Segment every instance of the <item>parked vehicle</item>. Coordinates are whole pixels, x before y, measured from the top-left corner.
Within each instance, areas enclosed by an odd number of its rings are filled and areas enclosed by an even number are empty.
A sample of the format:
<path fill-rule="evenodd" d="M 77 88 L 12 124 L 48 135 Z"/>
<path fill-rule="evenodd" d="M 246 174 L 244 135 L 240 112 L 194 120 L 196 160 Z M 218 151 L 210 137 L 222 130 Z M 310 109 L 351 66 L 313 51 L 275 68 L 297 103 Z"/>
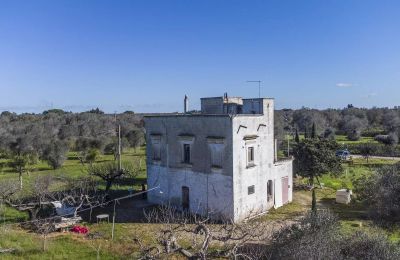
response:
<path fill-rule="evenodd" d="M 336 156 L 342 159 L 343 160 L 348 160 L 350 158 L 351 154 L 347 149 L 345 150 L 340 150 L 336 151 Z"/>

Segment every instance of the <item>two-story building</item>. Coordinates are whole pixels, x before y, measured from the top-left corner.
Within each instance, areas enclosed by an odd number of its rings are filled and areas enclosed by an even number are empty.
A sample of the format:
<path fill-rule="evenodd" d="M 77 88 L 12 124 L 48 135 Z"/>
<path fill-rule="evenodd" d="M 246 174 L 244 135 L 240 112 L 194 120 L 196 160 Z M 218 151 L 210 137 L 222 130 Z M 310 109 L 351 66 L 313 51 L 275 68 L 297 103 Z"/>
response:
<path fill-rule="evenodd" d="M 243 99 L 224 96 L 223 97 L 207 98 L 201 98 L 201 114 L 191 114 L 187 113 L 152 116 L 145 117 L 145 122 L 147 146 L 147 175 L 148 189 L 157 188 L 149 192 L 148 197 L 149 202 L 160 204 L 171 204 L 194 213 L 210 216 L 216 218 L 229 218 L 236 222 L 257 214 L 263 213 L 274 207 L 279 207 L 292 200 L 292 158 L 277 161 L 276 145 L 274 139 L 274 100 L 266 98 Z"/>

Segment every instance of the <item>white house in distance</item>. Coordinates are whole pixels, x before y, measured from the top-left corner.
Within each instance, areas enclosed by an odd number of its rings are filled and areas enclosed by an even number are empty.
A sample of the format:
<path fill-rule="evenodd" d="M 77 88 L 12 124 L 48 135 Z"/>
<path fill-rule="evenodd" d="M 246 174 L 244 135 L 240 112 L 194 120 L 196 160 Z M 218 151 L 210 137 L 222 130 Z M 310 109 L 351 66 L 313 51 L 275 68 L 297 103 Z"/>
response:
<path fill-rule="evenodd" d="M 147 175 L 148 189 L 156 188 L 148 193 L 149 202 L 157 204 L 171 204 L 194 213 L 210 216 L 216 218 L 228 218 L 237 222 L 256 214 L 267 212 L 272 207 L 276 208 L 292 201 L 292 159 L 278 160 L 274 138 L 274 100 L 267 98 L 244 99 L 237 97 L 229 97 L 226 93 L 223 97 L 201 98 L 201 113 L 195 114 L 187 113 L 187 100 L 185 96 L 185 113 L 149 116 L 145 117 L 145 122 L 147 145 Z"/>

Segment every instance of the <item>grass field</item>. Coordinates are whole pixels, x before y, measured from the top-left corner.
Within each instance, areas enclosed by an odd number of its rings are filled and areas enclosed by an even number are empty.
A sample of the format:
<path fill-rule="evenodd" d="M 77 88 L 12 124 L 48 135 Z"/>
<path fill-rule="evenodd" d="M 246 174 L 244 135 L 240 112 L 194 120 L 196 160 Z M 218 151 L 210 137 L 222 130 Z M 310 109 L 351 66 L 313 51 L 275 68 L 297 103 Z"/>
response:
<path fill-rule="evenodd" d="M 40 161 L 32 167 L 34 169 L 28 174 L 24 174 L 23 177 L 24 186 L 32 182 L 37 176 L 44 175 L 51 175 L 55 177 L 66 178 L 76 178 L 88 175 L 86 167 L 81 164 L 74 152 L 68 152 L 67 159 L 63 165 L 60 169 L 53 170 L 46 162 Z M 144 147 L 142 147 L 136 150 L 130 149 L 125 151 L 122 156 L 122 161 L 133 161 L 137 162 L 140 161 L 140 173 L 138 179 L 146 179 L 146 172 L 145 151 Z M 8 167 L 3 167 L 0 172 L 0 180 L 9 180 L 13 179 L 18 180 L 18 174 Z M 114 155 L 100 155 L 96 161 L 97 163 L 114 161 Z M 4 159 L 0 159 L 0 163 L 4 163 L 8 162 Z M 118 187 L 119 190 L 121 187 Z"/>
<path fill-rule="evenodd" d="M 6 208 L 1 217 L 0 232 L 0 248 L 13 248 L 17 251 L 12 254 L 2 254 L 0 259 L 95 259 L 98 251 L 101 259 L 118 259 L 137 258 L 138 247 L 133 243 L 133 237 L 138 236 L 151 244 L 155 238 L 155 231 L 161 227 L 157 224 L 131 223 L 116 223 L 115 239 L 111 241 L 111 224 L 106 223 L 100 224 L 82 223 L 90 229 L 90 233 L 99 233 L 101 238 L 92 240 L 82 235 L 67 233 L 52 233 L 47 240 L 47 251 L 42 251 L 43 239 L 40 235 L 28 232 L 14 225 L 3 225 L 21 221 L 27 218 L 25 214 L 10 208 Z M 374 232 L 377 228 L 366 218 L 366 210 L 364 206 L 354 202 L 349 205 L 342 205 L 334 203 L 336 189 L 345 188 L 353 189 L 353 180 L 367 174 L 373 174 L 374 168 L 395 162 L 391 160 L 375 159 L 366 160 L 356 158 L 352 164 L 344 164 L 344 174 L 337 176 L 325 175 L 319 180 L 324 184 L 324 188 L 317 190 L 318 203 L 320 208 L 328 208 L 338 214 L 343 232 L 353 232 L 359 230 Z M 280 208 L 272 210 L 260 218 L 265 221 L 273 221 L 277 223 L 282 223 L 286 221 L 292 222 L 299 218 L 311 208 L 311 191 L 295 191 L 293 202 Z M 50 174 L 54 176 L 77 178 L 87 173 L 73 153 L 69 153 L 68 159 L 62 168 L 55 171 L 42 162 L 35 166 L 36 170 L 28 176 L 24 174 L 24 185 L 29 184 L 38 175 Z M 145 152 L 143 148 L 137 151 L 129 150 L 123 156 L 123 160 L 131 160 L 142 159 L 142 164 L 138 180 L 143 180 L 146 176 Z M 18 175 L 6 167 L 0 174 L 0 181 L 7 179 L 18 179 Z M 390 230 L 380 229 L 387 233 L 392 241 L 400 241 L 400 229 L 394 228 Z M 118 190 L 124 192 L 133 185 L 124 184 L 112 186 L 114 191 Z M 103 155 L 98 161 L 110 161 L 114 159 L 112 155 Z M 304 182 L 305 180 L 298 179 L 295 181 Z M 136 185 L 136 189 L 141 188 Z"/>

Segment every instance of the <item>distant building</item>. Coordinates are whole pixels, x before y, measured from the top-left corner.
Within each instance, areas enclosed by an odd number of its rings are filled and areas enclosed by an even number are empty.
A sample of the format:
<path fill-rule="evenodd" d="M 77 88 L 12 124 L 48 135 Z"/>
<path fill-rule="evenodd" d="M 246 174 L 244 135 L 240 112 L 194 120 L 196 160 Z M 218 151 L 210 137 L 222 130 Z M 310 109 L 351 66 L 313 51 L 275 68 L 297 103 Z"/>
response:
<path fill-rule="evenodd" d="M 264 213 L 273 207 L 279 207 L 292 201 L 292 159 L 277 160 L 274 138 L 274 100 L 265 98 L 244 99 L 235 97 L 228 97 L 226 93 L 223 97 L 201 98 L 201 114 L 187 114 L 188 101 L 185 97 L 185 113 L 181 114 L 149 116 L 145 118 L 145 122 L 147 145 L 147 164 L 148 188 L 160 187 L 148 193 L 149 202 L 160 204 L 171 204 L 194 213 L 210 216 L 216 218 L 228 218 L 237 222 L 256 214 Z"/>

